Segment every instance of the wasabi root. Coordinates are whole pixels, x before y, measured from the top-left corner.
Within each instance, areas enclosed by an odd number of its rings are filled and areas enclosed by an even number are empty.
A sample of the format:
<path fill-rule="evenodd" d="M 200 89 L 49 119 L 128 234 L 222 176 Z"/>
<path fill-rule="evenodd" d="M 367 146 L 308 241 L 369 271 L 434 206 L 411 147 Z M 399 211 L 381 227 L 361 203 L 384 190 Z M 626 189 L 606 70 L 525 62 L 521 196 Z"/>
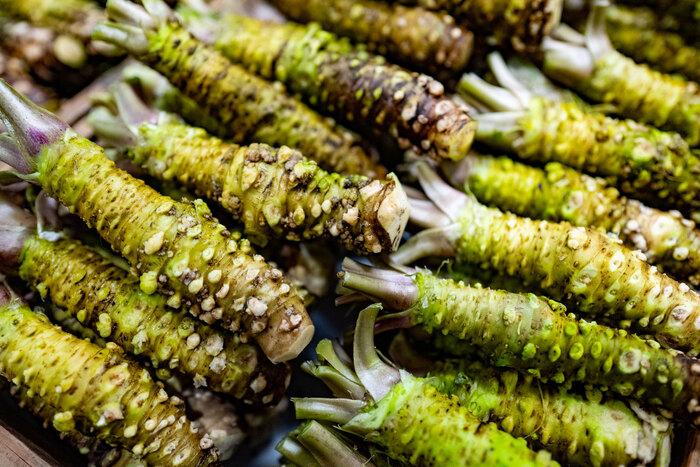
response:
<path fill-rule="evenodd" d="M 485 112 L 475 117 L 479 122 L 477 139 L 492 146 L 514 153 L 520 158 L 538 163 L 559 162 L 579 170 L 604 177 L 624 193 L 653 205 L 678 210 L 689 216 L 700 209 L 700 156 L 676 133 L 664 132 L 630 120 L 617 120 L 598 113 L 587 112 L 574 102 L 560 102 L 541 97 L 533 97 L 513 75 L 500 56 L 494 53 L 489 56 L 491 67 L 503 88 L 490 85 L 472 73 L 463 76 L 458 86 L 458 93 L 472 102 L 477 101 Z"/>
<path fill-rule="evenodd" d="M 448 76 L 465 68 L 472 53 L 474 37 L 472 33 L 455 22 L 454 18 L 445 13 L 435 13 L 419 7 L 406 7 L 398 5 L 389 5 L 371 0 L 354 1 L 350 0 L 313 0 L 309 1 L 297 0 L 272 0 L 272 4 L 294 21 L 305 23 L 317 22 L 325 29 L 341 36 L 346 36 L 359 43 L 365 44 L 370 51 L 387 57 L 410 68 L 416 68 L 436 74 Z"/>
<path fill-rule="evenodd" d="M 94 119 L 96 133 L 124 149 L 124 155 L 152 176 L 165 182 L 175 181 L 197 194 L 215 201 L 245 226 L 245 234 L 253 241 L 264 246 L 272 237 L 295 241 L 309 240 L 322 237 L 335 238 L 348 249 L 364 254 L 390 252 L 396 249 L 408 219 L 408 203 L 399 181 L 392 173 L 387 179 L 373 181 L 361 176 L 344 177 L 336 173 L 327 173 L 296 151 L 283 147 L 278 149 L 262 144 L 239 146 L 210 136 L 203 130 L 180 123 L 176 118 L 155 112 L 145 106 L 127 85 L 122 84 L 115 94 L 122 122 L 117 117 Z M 124 134 L 114 137 L 114 128 L 125 128 Z"/>
<path fill-rule="evenodd" d="M 700 5 L 697 0 L 623 0 L 616 3 L 634 6 L 645 6 L 653 9 L 655 13 L 664 15 L 662 24 L 665 29 L 679 33 L 691 43 L 698 43 L 700 40 L 700 32 L 698 28 L 700 25 Z"/>
<path fill-rule="evenodd" d="M 85 435 L 74 429 L 72 430 L 59 432 L 61 439 L 69 443 L 88 459 L 89 465 L 99 467 L 143 467 L 147 465 L 128 450 L 120 447 L 111 447 L 97 438 Z M 57 410 L 45 402 L 38 395 L 29 396 L 30 390 L 25 387 L 16 386 L 0 377 L 0 389 L 8 389 L 11 394 L 18 402 L 20 407 L 28 410 L 44 422 L 44 428 L 53 427 L 54 420 L 59 420 L 63 417 Z"/>
<path fill-rule="evenodd" d="M 647 263 L 641 253 L 633 252 L 599 231 L 575 226 L 565 222 L 558 223 L 531 220 L 484 206 L 471 197 L 448 186 L 427 165 L 419 164 L 418 172 L 423 188 L 434 203 L 434 217 L 439 219 L 439 212 L 443 213 L 443 222 L 414 236 L 392 256 L 397 263 L 408 264 L 426 256 L 454 257 L 457 263 L 470 264 L 520 278 L 525 286 L 532 283 L 553 299 L 561 301 L 581 316 L 607 323 L 615 327 L 629 328 L 636 333 L 653 336 L 665 345 L 697 355 L 700 350 L 700 329 L 696 324 L 700 319 L 700 296 L 683 283 L 675 281 Z"/>
<path fill-rule="evenodd" d="M 593 101 L 613 105 L 617 114 L 666 130 L 680 133 L 692 147 L 700 144 L 700 85 L 675 76 L 662 74 L 637 63 L 613 49 L 605 29 L 605 19 L 608 0 L 597 0 L 592 9 L 586 29 L 586 35 L 575 42 L 548 37 L 542 42 L 543 70 L 551 77 L 574 89 Z"/>
<path fill-rule="evenodd" d="M 216 391 L 228 393 L 248 404 L 267 405 L 277 403 L 284 395 L 291 374 L 287 365 L 273 365 L 255 345 L 241 343 L 238 336 L 219 331 L 189 317 L 186 311 L 174 312 L 166 307 L 166 298 L 158 294 L 148 295 L 141 290 L 137 279 L 105 259 L 95 250 L 72 239 L 47 240 L 28 229 L 15 229 L 16 237 L 0 247 L 0 254 L 8 267 L 17 267 L 19 277 L 25 281 L 44 298 L 63 309 L 67 316 L 63 319 L 74 318 L 91 329 L 100 337 L 117 343 L 129 354 L 148 360 L 155 369 L 175 370 Z M 6 246 L 20 242 L 24 244 L 20 254 L 12 256 L 16 248 Z M 9 226 L 1 225 L 0 229 L 9 230 Z"/>
<path fill-rule="evenodd" d="M 568 315 L 565 307 L 559 303 L 531 294 L 518 294 L 478 287 L 471 287 L 421 271 L 399 272 L 367 267 L 346 258 L 340 283 L 343 290 L 364 294 L 371 300 L 380 300 L 384 305 L 399 310 L 398 314 L 384 318 L 396 321 L 396 327 L 420 326 L 430 333 L 441 333 L 466 342 L 480 358 L 496 366 L 512 368 L 546 382 L 551 381 L 557 384 L 579 382 L 587 383 L 642 402 L 670 410 L 680 419 L 689 419 L 700 425 L 700 407 L 697 403 L 700 392 L 700 365 L 697 360 L 677 351 L 662 348 L 657 342 L 640 338 L 623 330 L 611 328 Z"/>
<path fill-rule="evenodd" d="M 219 323 L 230 331 L 240 331 L 242 339 L 254 338 L 271 361 L 278 363 L 295 357 L 310 341 L 314 329 L 299 295 L 284 278 L 282 272 L 265 262 L 261 256 L 252 256 L 241 250 L 241 242 L 213 218 L 207 206 L 200 200 L 190 203 L 173 201 L 120 170 L 105 156 L 102 148 L 76 134 L 64 123 L 48 112 L 35 106 L 0 80 L 0 116 L 13 135 L 18 150 L 1 153 L 7 162 L 25 173 L 24 177 L 41 185 L 48 193 L 93 227 L 140 275 L 140 287 L 144 293 L 151 294 L 159 290 L 174 308 L 182 307 L 209 324 Z"/>
<path fill-rule="evenodd" d="M 225 130 L 225 136 L 239 143 L 261 142 L 274 146 L 286 145 L 300 151 L 326 168 L 343 173 L 378 174 L 381 170 L 363 148 L 358 137 L 318 114 L 288 94 L 281 85 L 270 83 L 233 64 L 220 54 L 193 36 L 174 20 L 168 7 L 153 0 L 145 2 L 154 14 L 147 13 L 142 7 L 125 0 L 110 0 L 107 6 L 108 14 L 118 22 L 100 24 L 94 29 L 93 37 L 122 48 L 163 75 L 190 100 L 182 103 L 188 111 L 185 117 L 190 117 L 197 112 L 204 114 L 197 119 L 204 119 L 206 124 L 219 120 L 215 127 Z"/>
<path fill-rule="evenodd" d="M 457 397 L 460 403 L 479 419 L 493 421 L 503 430 L 517 437 L 525 438 L 532 447 L 546 449 L 552 453 L 554 458 L 566 465 L 588 466 L 651 465 L 668 466 L 670 462 L 672 426 L 668 420 L 656 414 L 647 412 L 634 402 L 630 406 L 619 400 L 605 398 L 601 392 L 592 388 L 583 396 L 549 385 L 540 384 L 535 378 L 510 370 L 497 370 L 478 362 L 454 361 L 439 361 L 425 378 L 440 391 Z"/>
<path fill-rule="evenodd" d="M 509 465 L 532 466 L 558 466 L 547 451 L 532 452 L 524 441 L 499 430 L 491 423 L 483 423 L 472 415 L 453 398 L 439 392 L 425 380 L 414 377 L 383 362 L 374 350 L 373 329 L 379 307 L 375 305 L 362 311 L 358 317 L 354 343 L 354 370 L 341 362 L 326 340 L 320 346 L 327 349 L 318 356 L 327 361 L 327 371 L 342 375 L 348 385 L 367 389 L 360 399 L 294 399 L 297 418 L 321 419 L 340 424 L 341 430 L 361 437 L 382 447 L 388 456 L 399 461 L 418 466 L 442 465 L 461 466 L 505 466 Z"/>
<path fill-rule="evenodd" d="M 242 414 L 248 412 L 237 413 L 242 411 L 236 407 L 232 399 L 202 386 L 195 387 L 192 380 L 160 367 L 151 373 L 162 382 L 168 391 L 175 393 L 185 401 L 192 426 L 198 430 L 200 434 L 209 436 L 217 449 L 219 461 L 225 461 L 231 458 L 234 450 L 239 446 L 246 436 L 240 424 Z M 101 347 L 107 347 L 107 341 L 91 329 L 84 326 L 72 316 L 53 304 L 49 304 L 46 310 L 52 320 L 64 330 L 76 336 L 87 340 Z M 262 414 L 275 410 L 275 407 L 263 408 Z M 252 430 L 253 420 L 247 428 Z"/>
<path fill-rule="evenodd" d="M 664 31 L 658 28 L 659 19 L 657 14 L 646 8 L 629 8 L 616 5 L 608 8 L 606 19 L 608 35 L 614 48 L 639 63 L 644 63 L 661 72 L 671 74 L 679 74 L 692 81 L 700 82 L 700 49 L 684 40 L 682 36 L 672 32 Z"/>
<path fill-rule="evenodd" d="M 669 213 L 648 207 L 637 201 L 623 197 L 616 189 L 608 186 L 604 180 L 588 176 L 553 161 L 542 168 L 531 167 L 504 157 L 483 156 L 472 153 L 460 163 L 460 168 L 446 167 L 454 184 L 475 195 L 481 202 L 521 216 L 557 222 L 565 221 L 574 225 L 601 229 L 618 237 L 631 249 L 638 249 L 644 254 L 649 262 L 658 266 L 667 274 L 696 286 L 700 285 L 700 232 L 693 221 L 682 218 L 679 212 Z"/>
<path fill-rule="evenodd" d="M 209 437 L 202 438 L 193 431 L 180 399 L 171 397 L 152 380 L 147 371 L 126 359 L 116 344 L 110 344 L 104 349 L 66 333 L 50 323 L 46 317 L 33 312 L 15 300 L 0 305 L 0 373 L 15 385 L 26 389 L 28 396 L 36 395 L 57 411 L 52 423 L 58 431 L 78 431 L 104 441 L 109 444 L 126 448 L 149 465 L 208 465 L 218 460 Z"/>
<path fill-rule="evenodd" d="M 392 0 L 391 3 L 420 6 L 431 10 L 446 11 L 455 17 L 457 21 L 475 31 L 478 38 L 482 39 L 490 45 L 510 46 L 519 51 L 537 52 L 544 37 L 548 36 L 560 21 L 563 1 L 559 0 Z"/>
<path fill-rule="evenodd" d="M 446 96 L 442 83 L 428 76 L 412 72 L 387 62 L 383 57 L 372 55 L 352 45 L 349 41 L 322 30 L 317 24 L 303 25 L 291 23 L 281 24 L 259 21 L 241 16 L 226 15 L 212 28 L 213 42 L 223 55 L 265 78 L 282 82 L 293 92 L 301 94 L 312 105 L 334 114 L 340 118 L 387 132 L 405 149 L 412 145 L 420 153 L 438 159 L 458 160 L 465 156 L 473 140 L 476 125 L 465 109 Z"/>

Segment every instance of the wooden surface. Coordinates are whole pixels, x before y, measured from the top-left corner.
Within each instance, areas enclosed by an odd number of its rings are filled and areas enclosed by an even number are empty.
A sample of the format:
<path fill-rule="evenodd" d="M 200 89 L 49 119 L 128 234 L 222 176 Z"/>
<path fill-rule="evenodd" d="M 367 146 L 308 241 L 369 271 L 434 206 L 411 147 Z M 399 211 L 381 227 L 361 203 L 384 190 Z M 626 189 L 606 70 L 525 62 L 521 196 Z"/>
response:
<path fill-rule="evenodd" d="M 0 466 L 7 467 L 23 467 L 27 466 L 36 467 L 46 467 L 60 465 L 38 446 L 24 438 L 16 432 L 11 432 L 0 423 Z"/>

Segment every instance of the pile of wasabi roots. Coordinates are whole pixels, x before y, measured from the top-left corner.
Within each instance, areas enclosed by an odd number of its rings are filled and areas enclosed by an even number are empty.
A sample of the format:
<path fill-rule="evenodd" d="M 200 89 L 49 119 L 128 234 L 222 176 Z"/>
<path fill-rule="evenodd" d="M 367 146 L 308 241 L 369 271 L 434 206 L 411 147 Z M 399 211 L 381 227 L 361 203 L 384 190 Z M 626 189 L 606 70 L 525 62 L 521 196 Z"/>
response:
<path fill-rule="evenodd" d="M 700 0 L 537 0 L 0 0 L 0 385 L 2 413 L 27 412 L 23 426 L 44 426 L 39 445 L 66 445 L 80 466 L 166 466 L 249 465 L 258 451 L 287 466 L 700 466 L 700 183 Z"/>

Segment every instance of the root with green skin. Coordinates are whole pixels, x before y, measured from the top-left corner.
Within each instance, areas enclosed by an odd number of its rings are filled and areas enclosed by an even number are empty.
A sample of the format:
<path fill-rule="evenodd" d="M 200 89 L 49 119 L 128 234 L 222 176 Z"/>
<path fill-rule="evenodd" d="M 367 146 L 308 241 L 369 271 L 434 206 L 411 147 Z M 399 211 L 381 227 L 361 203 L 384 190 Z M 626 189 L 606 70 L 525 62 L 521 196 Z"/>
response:
<path fill-rule="evenodd" d="M 92 227 L 139 272 L 141 290 L 150 295 L 158 290 L 167 295 L 173 307 L 186 306 L 190 312 L 209 324 L 219 322 L 228 329 L 256 339 L 269 359 L 275 363 L 288 360 L 298 355 L 311 339 L 314 329 L 299 295 L 283 277 L 282 272 L 265 262 L 262 257 L 249 255 L 241 249 L 245 242 L 240 242 L 213 218 L 207 206 L 200 199 L 193 203 L 177 202 L 158 193 L 114 166 L 100 147 L 77 135 L 53 115 L 36 107 L 0 80 L 0 114 L 22 150 L 22 159 L 36 171 L 37 182 L 53 197 L 68 207 Z"/>
<path fill-rule="evenodd" d="M 481 202 L 521 216 L 557 222 L 565 221 L 575 225 L 600 229 L 616 235 L 631 249 L 639 249 L 651 263 L 661 267 L 664 272 L 680 280 L 686 280 L 695 286 L 700 285 L 700 234 L 694 222 L 675 214 L 648 207 L 637 201 L 623 197 L 616 189 L 608 186 L 604 180 L 588 176 L 555 162 L 550 162 L 542 169 L 528 166 L 504 157 L 493 157 L 471 154 L 457 167 L 445 167 L 456 186 L 463 186 L 465 191 L 473 193 Z M 423 205 L 427 202 L 416 200 Z"/>
<path fill-rule="evenodd" d="M 19 263 L 19 275 L 44 297 L 66 310 L 68 315 L 94 330 L 100 337 L 114 341 L 131 354 L 149 360 L 155 368 L 167 368 L 190 376 L 199 384 L 220 392 L 228 393 L 250 404 L 273 404 L 282 399 L 290 373 L 286 365 L 272 365 L 255 345 L 240 343 L 240 337 L 218 331 L 189 317 L 186 311 L 172 312 L 166 306 L 166 298 L 157 294 L 148 295 L 141 291 L 137 280 L 102 258 L 97 252 L 75 240 L 62 240 L 51 242 L 32 236 L 27 239 Z"/>
<path fill-rule="evenodd" d="M 108 13 L 117 22 L 100 24 L 94 31 L 94 37 L 124 49 L 162 74 L 191 101 L 178 101 L 178 96 L 169 93 L 169 104 L 176 104 L 170 110 L 186 110 L 185 118 L 193 118 L 195 124 L 208 125 L 209 131 L 224 130 L 217 135 L 228 137 L 239 143 L 261 142 L 275 146 L 285 145 L 299 150 L 306 156 L 318 162 L 325 168 L 339 172 L 380 176 L 384 173 L 363 148 L 357 136 L 318 114 L 288 94 L 282 86 L 268 82 L 233 64 L 219 53 L 191 35 L 168 15 L 161 12 L 150 15 L 141 7 L 125 0 L 110 0 L 107 7 Z M 160 2 L 147 2 L 152 11 L 154 6 L 170 10 Z"/>
<path fill-rule="evenodd" d="M 661 131 L 630 120 L 619 120 L 585 110 L 578 103 L 557 101 L 542 97 L 534 97 L 526 91 L 500 56 L 494 53 L 489 56 L 491 69 L 505 88 L 490 85 L 473 74 L 464 75 L 458 86 L 458 92 L 469 99 L 479 102 L 490 111 L 476 117 L 480 124 L 477 134 L 477 140 L 506 151 L 514 153 L 520 158 L 538 163 L 557 162 L 606 178 L 623 192 L 652 205 L 683 211 L 687 216 L 700 208 L 700 158 L 678 134 Z"/>
<path fill-rule="evenodd" d="M 53 419 L 54 427 L 61 431 L 77 430 L 91 435 L 112 445 L 124 447 L 150 465 L 207 465 L 216 461 L 216 453 L 210 451 L 211 440 L 194 434 L 179 400 L 169 398 L 166 392 L 152 381 L 147 371 L 123 357 L 117 346 L 112 343 L 103 349 L 64 332 L 52 325 L 46 318 L 31 311 L 24 305 L 14 301 L 0 306 L 0 373 L 14 384 L 40 397 L 57 412 Z"/>
<path fill-rule="evenodd" d="M 649 124 L 664 130 L 679 132 L 693 146 L 700 144 L 700 88 L 697 84 L 678 77 L 659 73 L 624 56 L 612 48 L 605 30 L 605 10 L 609 0 L 599 0 L 591 10 L 583 45 L 546 38 L 543 42 L 543 69 L 547 74 L 573 88 L 591 100 L 614 105 L 617 114 Z"/>
<path fill-rule="evenodd" d="M 632 58 L 639 63 L 644 63 L 661 72 L 671 74 L 679 74 L 688 79 L 696 82 L 700 81 L 700 49 L 684 40 L 682 36 L 675 33 L 661 30 L 657 27 L 660 20 L 653 11 L 645 8 L 629 8 L 616 5 L 608 8 L 606 19 L 608 35 L 615 49 Z"/>
<path fill-rule="evenodd" d="M 504 466 L 513 464 L 534 466 L 557 465 L 545 451 L 535 452 L 526 447 L 525 441 L 498 430 L 494 424 L 484 424 L 472 415 L 454 399 L 439 392 L 426 381 L 395 369 L 380 360 L 374 348 L 373 335 L 374 323 L 378 310 L 376 305 L 362 311 L 358 319 L 354 345 L 354 372 L 347 368 L 334 369 L 339 372 L 346 373 L 353 383 L 365 386 L 372 400 L 355 415 L 344 410 L 337 410 L 335 420 L 326 409 L 326 419 L 341 423 L 341 430 L 360 436 L 372 443 L 380 445 L 391 458 L 414 465 L 495 465 Z M 321 409 L 334 401 L 296 399 L 294 404 L 303 409 L 304 416 L 314 418 L 314 407 Z M 328 363 L 333 366 L 337 358 L 332 358 Z M 324 355 L 329 355 L 329 350 L 325 348 Z"/>
<path fill-rule="evenodd" d="M 258 244 L 265 245 L 272 237 L 300 241 L 324 237 L 335 238 L 347 248 L 363 254 L 393 251 L 397 247 L 408 218 L 408 203 L 397 178 L 393 174 L 384 180 L 373 181 L 359 175 L 344 177 L 336 173 L 327 173 L 297 152 L 285 147 L 277 149 L 261 144 L 239 146 L 210 136 L 203 130 L 179 123 L 176 119 L 148 111 L 128 86 L 122 85 L 116 93 L 121 117 L 134 132 L 114 137 L 113 128 L 120 126 L 117 118 L 102 118 L 94 123 L 97 134 L 107 140 L 112 139 L 117 147 L 124 145 L 124 154 L 152 176 L 166 182 L 174 180 L 200 195 L 216 201 L 245 226 L 245 233 Z"/>
<path fill-rule="evenodd" d="M 661 348 L 657 342 L 644 340 L 623 330 L 618 330 L 567 315 L 565 307 L 559 303 L 530 294 L 518 294 L 478 287 L 471 287 L 422 272 L 408 274 L 370 268 L 345 260 L 340 285 L 345 289 L 362 293 L 374 300 L 379 300 L 397 309 L 410 318 L 410 325 L 419 325 L 428 332 L 441 333 L 465 341 L 482 358 L 497 366 L 513 368 L 542 380 L 560 383 L 579 381 L 604 387 L 624 396 L 669 409 L 681 418 L 691 418 L 699 424 L 697 397 L 700 388 L 700 365 L 697 360 L 678 352 Z"/>
<path fill-rule="evenodd" d="M 616 3 L 634 6 L 644 6 L 652 8 L 656 11 L 664 14 L 663 23 L 663 28 L 679 33 L 691 43 L 697 43 L 700 39 L 700 20 L 698 13 L 700 6 L 697 0 L 623 0 Z"/>
<path fill-rule="evenodd" d="M 300 94 L 314 106 L 334 114 L 339 118 L 360 123 L 387 132 L 404 148 L 412 145 L 421 153 L 437 159 L 457 160 L 464 157 L 473 140 L 476 124 L 465 110 L 445 95 L 443 85 L 434 79 L 388 63 L 383 57 L 372 55 L 352 45 L 349 41 L 322 30 L 318 25 L 279 24 L 259 21 L 241 16 L 230 15 L 222 18 L 216 30 L 215 45 L 225 56 L 268 79 L 281 81 L 292 91 Z"/>
<path fill-rule="evenodd" d="M 396 5 L 388 5 L 372 0 L 353 1 L 349 0 L 313 0 L 309 1 L 291 0 L 273 0 L 272 4 L 294 21 L 305 23 L 317 22 L 325 29 L 341 36 L 346 36 L 359 43 L 366 45 L 369 50 L 412 68 L 418 68 L 435 74 L 448 76 L 465 68 L 472 53 L 474 37 L 470 31 L 457 24 L 450 15 L 431 12 L 419 7 L 413 8 Z"/>
<path fill-rule="evenodd" d="M 509 45 L 520 51 L 537 51 L 543 38 L 547 36 L 559 22 L 562 8 L 563 1 L 559 0 L 400 0 L 392 2 L 425 7 L 432 10 L 446 11 L 453 15 L 459 21 L 475 31 L 485 42 L 495 45 Z"/>
<path fill-rule="evenodd" d="M 438 363 L 429 373 L 427 380 L 442 392 L 457 396 L 461 404 L 479 419 L 496 422 L 501 429 L 517 437 L 524 437 L 531 446 L 549 450 L 555 458 L 564 464 L 585 466 L 590 465 L 669 465 L 670 457 L 672 424 L 667 420 L 652 413 L 646 413 L 637 404 L 632 403 L 640 416 L 619 400 L 607 399 L 596 389 L 589 390 L 585 397 L 548 385 L 541 384 L 531 376 L 524 376 L 512 370 L 499 371 L 478 363 L 445 361 Z"/>
<path fill-rule="evenodd" d="M 492 269 L 502 274 L 519 277 L 525 285 L 533 284 L 555 300 L 560 300 L 581 316 L 607 323 L 615 327 L 624 327 L 645 335 L 650 334 L 669 346 L 697 354 L 700 350 L 700 332 L 695 324 L 700 317 L 700 297 L 684 283 L 680 283 L 659 272 L 640 256 L 598 231 L 565 223 L 554 223 L 523 218 L 481 205 L 474 199 L 448 186 L 428 166 L 420 165 L 419 176 L 426 193 L 452 223 L 445 227 L 439 227 L 424 231 L 413 237 L 392 256 L 396 262 L 406 264 L 429 255 L 454 256 L 456 262 Z"/>
<path fill-rule="evenodd" d="M 111 447 L 104 442 L 94 437 L 85 435 L 74 429 L 68 430 L 64 423 L 65 416 L 36 395 L 29 396 L 30 390 L 25 387 L 13 385 L 4 379 L 0 377 L 0 389 L 7 387 L 12 395 L 18 402 L 21 408 L 27 409 L 34 415 L 42 420 L 45 428 L 50 425 L 59 432 L 60 437 L 78 450 L 82 455 L 86 456 L 91 465 L 102 467 L 144 467 L 147 465 L 128 450 L 118 447 Z"/>
<path fill-rule="evenodd" d="M 32 0 L 26 1 L 0 0 L 0 12 L 19 20 L 28 21 L 33 24 L 48 27 L 59 32 L 73 35 L 85 41 L 89 40 L 92 28 L 105 19 L 104 11 L 93 2 L 86 0 L 63 0 L 59 2 L 51 0 Z"/>

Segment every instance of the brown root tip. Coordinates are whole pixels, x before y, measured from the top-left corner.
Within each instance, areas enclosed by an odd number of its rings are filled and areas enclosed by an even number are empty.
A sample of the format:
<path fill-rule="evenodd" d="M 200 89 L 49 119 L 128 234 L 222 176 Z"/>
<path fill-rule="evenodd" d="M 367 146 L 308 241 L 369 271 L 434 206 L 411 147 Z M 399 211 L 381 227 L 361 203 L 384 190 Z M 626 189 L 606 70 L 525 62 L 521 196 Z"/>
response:
<path fill-rule="evenodd" d="M 395 184 L 390 194 L 384 198 L 378 209 L 377 216 L 378 223 L 388 235 L 390 240 L 392 251 L 397 249 L 410 216 L 410 205 L 400 182 L 394 173 L 390 173 L 387 178 L 393 180 Z"/>
<path fill-rule="evenodd" d="M 260 334 L 256 336 L 256 340 L 265 354 L 272 363 L 280 363 L 288 361 L 295 358 L 306 348 L 313 338 L 315 328 L 307 312 L 303 309 L 294 311 L 303 319 L 294 329 L 288 330 L 283 330 L 286 326 L 282 324 L 288 321 L 283 312 L 272 316 L 267 329 Z"/>

